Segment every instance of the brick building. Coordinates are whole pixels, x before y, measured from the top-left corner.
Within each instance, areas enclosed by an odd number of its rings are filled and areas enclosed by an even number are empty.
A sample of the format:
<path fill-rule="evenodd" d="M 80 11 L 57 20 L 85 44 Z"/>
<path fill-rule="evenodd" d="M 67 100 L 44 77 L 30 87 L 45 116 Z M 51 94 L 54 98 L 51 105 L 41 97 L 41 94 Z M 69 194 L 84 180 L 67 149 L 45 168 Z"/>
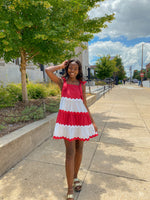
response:
<path fill-rule="evenodd" d="M 149 69 L 150 71 L 150 64 L 150 63 L 146 65 L 146 70 L 148 70 Z"/>

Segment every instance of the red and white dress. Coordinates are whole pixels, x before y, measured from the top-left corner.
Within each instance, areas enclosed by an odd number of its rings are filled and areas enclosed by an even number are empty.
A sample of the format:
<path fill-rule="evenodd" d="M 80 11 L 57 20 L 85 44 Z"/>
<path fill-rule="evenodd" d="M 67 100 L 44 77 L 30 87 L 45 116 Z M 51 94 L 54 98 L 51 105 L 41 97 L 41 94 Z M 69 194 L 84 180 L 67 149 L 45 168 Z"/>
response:
<path fill-rule="evenodd" d="M 57 118 L 53 136 L 54 139 L 65 139 L 70 141 L 74 140 L 78 140 L 87 141 L 91 138 L 97 136 L 98 136 L 98 134 L 95 130 L 90 118 L 89 114 L 83 102 L 83 97 L 82 88 L 81 84 L 85 84 L 86 82 L 81 80 L 79 85 L 75 85 L 67 84 L 67 82 L 65 78 L 63 78 L 63 86 L 61 94 L 61 98 L 60 105 Z"/>

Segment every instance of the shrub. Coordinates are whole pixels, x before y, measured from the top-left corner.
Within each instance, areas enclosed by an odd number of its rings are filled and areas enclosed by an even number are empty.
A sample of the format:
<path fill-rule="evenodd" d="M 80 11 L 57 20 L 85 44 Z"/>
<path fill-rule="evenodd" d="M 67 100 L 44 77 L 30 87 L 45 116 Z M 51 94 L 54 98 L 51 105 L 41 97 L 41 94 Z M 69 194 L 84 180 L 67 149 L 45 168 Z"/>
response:
<path fill-rule="evenodd" d="M 14 105 L 17 101 L 21 101 L 22 99 L 22 91 L 21 84 L 17 84 L 11 83 L 12 84 L 8 84 L 5 88 L 2 84 L 0 87 L 0 108 L 14 106 Z M 56 96 L 60 94 L 60 90 L 58 86 L 56 84 L 52 83 L 48 84 L 49 85 L 43 84 L 38 84 L 40 83 L 35 84 L 31 82 L 27 85 L 27 87 L 28 95 L 29 99 L 38 99 L 45 98 L 49 96 Z M 13 119 L 12 120 L 13 122 Z"/>
<path fill-rule="evenodd" d="M 44 111 L 42 107 L 34 106 L 30 106 L 32 107 L 27 107 L 22 111 L 22 115 L 24 116 L 21 117 L 21 121 L 27 121 L 32 120 L 30 119 L 36 120 L 44 118 Z"/>
<path fill-rule="evenodd" d="M 59 108 L 59 102 L 61 101 L 57 100 L 54 102 L 52 102 L 47 105 L 46 106 L 46 111 L 53 112 L 51 113 L 55 112 L 58 112 Z"/>
<path fill-rule="evenodd" d="M 41 98 L 39 99 L 47 97 L 48 93 L 47 95 L 47 87 L 46 89 L 45 85 L 41 84 L 35 84 L 30 82 L 27 86 L 28 96 L 30 99 L 37 99 Z"/>
<path fill-rule="evenodd" d="M 7 85 L 6 90 L 9 92 L 9 96 L 10 95 L 13 100 L 14 98 L 15 103 L 17 101 L 21 101 L 22 99 L 22 91 L 21 84 L 16 84 L 12 83 Z"/>
<path fill-rule="evenodd" d="M 95 81 L 95 85 L 105 85 L 107 84 L 103 81 Z"/>
<path fill-rule="evenodd" d="M 0 108 L 6 107 L 13 106 L 16 101 L 15 100 L 12 95 L 11 97 L 11 93 L 10 95 L 9 91 L 6 90 L 6 88 L 4 88 L 1 84 L 0 89 Z"/>
<path fill-rule="evenodd" d="M 49 91 L 48 95 L 51 96 L 56 96 L 57 95 L 57 91 L 53 89 L 49 90 Z"/>
<path fill-rule="evenodd" d="M 47 86 L 48 97 L 49 96 L 55 96 L 60 94 L 60 88 L 58 87 L 59 86 L 53 83 L 49 83 Z"/>
<path fill-rule="evenodd" d="M 42 105 L 41 107 L 35 106 L 30 106 L 32 107 L 27 107 L 22 111 L 20 116 L 15 116 L 15 114 L 10 117 L 6 117 L 5 120 L 6 122 L 10 124 L 19 122 L 26 122 L 32 120 L 38 120 L 44 118 L 44 111 Z"/>
<path fill-rule="evenodd" d="M 7 117 L 6 116 L 5 121 L 10 124 L 16 123 L 20 121 L 20 117 L 15 117 L 15 114 L 14 116 L 12 115 L 11 117 Z"/>
<path fill-rule="evenodd" d="M 4 125 L 0 125 L 0 131 L 1 131 L 6 128 Z"/>

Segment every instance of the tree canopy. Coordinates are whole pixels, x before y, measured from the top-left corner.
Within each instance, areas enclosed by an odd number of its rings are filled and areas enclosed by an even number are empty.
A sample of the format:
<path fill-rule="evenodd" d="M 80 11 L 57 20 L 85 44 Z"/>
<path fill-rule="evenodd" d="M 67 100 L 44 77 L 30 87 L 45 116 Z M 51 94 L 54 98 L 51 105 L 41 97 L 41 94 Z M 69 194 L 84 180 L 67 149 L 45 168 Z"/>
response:
<path fill-rule="evenodd" d="M 97 0 L 63 0 L 49 0 L 45 1 L 25 0 L 1 0 L 0 7 L 0 17 L 1 21 L 0 26 L 0 56 L 4 57 L 5 61 L 10 61 L 15 58 L 20 57 L 21 51 L 25 52 L 27 60 L 31 60 L 35 63 L 39 62 L 44 64 L 45 63 L 52 62 L 56 63 L 72 56 L 74 51 L 74 48 L 81 45 L 81 42 L 87 42 L 93 37 L 93 33 L 100 32 L 103 27 L 105 27 L 105 22 L 113 20 L 113 15 L 107 15 L 103 17 L 99 18 L 89 19 L 87 13 L 90 9 L 94 7 L 96 2 L 100 2 Z"/>
<path fill-rule="evenodd" d="M 140 73 L 140 71 L 136 70 L 134 70 L 133 75 L 133 79 L 136 79 L 141 80 Z"/>
<path fill-rule="evenodd" d="M 96 61 L 96 76 L 101 79 L 103 79 L 108 78 L 113 76 L 113 73 L 118 71 L 118 69 L 116 67 L 116 63 L 114 59 L 111 60 L 110 57 L 111 59 L 110 55 L 106 55 L 108 56 L 104 56 L 100 58 Z"/>
<path fill-rule="evenodd" d="M 126 74 L 125 69 L 124 71 L 124 66 L 123 66 L 121 57 L 118 55 L 117 54 L 114 58 L 115 63 L 116 61 L 116 66 L 118 70 L 115 74 L 116 75 L 117 75 L 119 80 L 123 80 L 125 78 Z"/>
<path fill-rule="evenodd" d="M 92 38 L 94 33 L 98 33 L 106 26 L 105 22 L 111 22 L 114 18 L 114 14 L 106 15 L 102 17 L 89 19 L 88 12 L 99 2 L 104 1 L 102 0 L 40 0 L 42 1 L 35 0 L 0 0 L 0 57 L 3 57 L 6 62 L 12 61 L 12 59 L 16 59 L 17 57 L 21 57 L 21 76 L 22 80 L 23 100 L 27 100 L 26 83 L 25 77 L 26 75 L 26 62 L 31 61 L 35 64 L 39 63 L 46 64 L 51 62 L 56 63 L 60 62 L 64 60 L 70 58 L 75 55 L 75 48 L 80 46 L 84 48 L 83 42 L 87 42 Z"/>

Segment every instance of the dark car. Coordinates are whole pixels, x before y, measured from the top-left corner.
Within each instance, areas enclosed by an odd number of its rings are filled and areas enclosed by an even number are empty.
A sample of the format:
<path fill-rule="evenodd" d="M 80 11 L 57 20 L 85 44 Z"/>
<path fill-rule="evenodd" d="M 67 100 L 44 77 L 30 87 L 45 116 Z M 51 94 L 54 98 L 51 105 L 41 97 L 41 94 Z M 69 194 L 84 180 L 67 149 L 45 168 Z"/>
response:
<path fill-rule="evenodd" d="M 113 82 L 114 80 L 111 78 L 106 78 L 105 77 L 104 82 L 108 84 Z"/>
<path fill-rule="evenodd" d="M 133 79 L 132 82 L 133 83 L 137 83 L 140 82 L 136 79 Z"/>

